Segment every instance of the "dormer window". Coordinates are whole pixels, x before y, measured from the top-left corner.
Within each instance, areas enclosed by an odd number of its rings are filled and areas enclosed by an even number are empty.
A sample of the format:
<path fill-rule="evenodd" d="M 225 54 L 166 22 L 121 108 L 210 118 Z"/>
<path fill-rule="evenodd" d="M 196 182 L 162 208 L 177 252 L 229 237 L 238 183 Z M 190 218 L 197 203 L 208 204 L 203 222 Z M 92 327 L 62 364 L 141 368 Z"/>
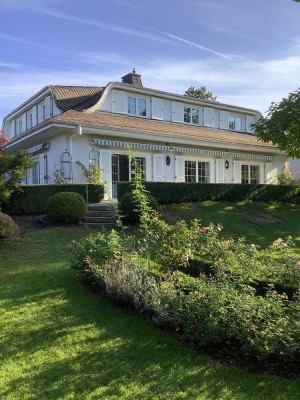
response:
<path fill-rule="evenodd" d="M 230 130 L 241 131 L 242 129 L 242 120 L 241 116 L 233 115 L 229 115 L 229 128 Z"/>
<path fill-rule="evenodd" d="M 187 123 L 195 124 L 199 124 L 199 111 L 198 109 L 194 109 L 189 107 L 184 107 L 184 122 Z"/>
<path fill-rule="evenodd" d="M 46 104 L 45 103 L 46 102 L 42 103 L 42 120 L 45 121 L 46 119 Z"/>
<path fill-rule="evenodd" d="M 128 114 L 140 116 L 146 116 L 146 100 L 133 97 L 128 97 Z"/>
<path fill-rule="evenodd" d="M 31 111 L 28 115 L 28 119 L 27 121 L 28 125 L 28 129 L 32 128 L 33 126 L 33 114 Z"/>

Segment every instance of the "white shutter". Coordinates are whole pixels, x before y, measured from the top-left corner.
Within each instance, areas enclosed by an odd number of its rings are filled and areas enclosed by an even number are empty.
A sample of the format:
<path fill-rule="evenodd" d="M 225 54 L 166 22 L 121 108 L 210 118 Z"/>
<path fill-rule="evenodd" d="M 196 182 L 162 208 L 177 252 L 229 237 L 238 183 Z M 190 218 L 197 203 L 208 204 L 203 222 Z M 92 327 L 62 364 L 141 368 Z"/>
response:
<path fill-rule="evenodd" d="M 102 170 L 102 179 L 104 183 L 105 189 L 105 193 L 104 198 L 105 200 L 110 199 L 111 199 L 112 195 L 112 154 L 111 150 L 100 150 L 99 155 L 100 153 L 100 167 Z"/>
<path fill-rule="evenodd" d="M 175 182 L 185 182 L 185 164 L 184 157 L 180 156 L 176 156 L 175 159 Z"/>
<path fill-rule="evenodd" d="M 123 115 L 126 111 L 125 110 L 125 92 L 117 90 L 113 90 L 112 93 L 112 112 L 115 113 L 123 113 Z"/>
<path fill-rule="evenodd" d="M 223 159 L 217 159 L 216 162 L 216 183 L 224 183 L 224 170 L 225 172 L 224 163 L 225 163 Z"/>
<path fill-rule="evenodd" d="M 32 111 L 31 109 L 32 115 L 32 126 L 35 126 L 37 123 L 37 112 L 36 107 L 33 107 Z"/>
<path fill-rule="evenodd" d="M 46 119 L 50 118 L 51 106 L 51 96 L 47 96 L 45 99 L 45 104 L 46 108 L 45 113 L 45 117 Z"/>
<path fill-rule="evenodd" d="M 15 120 L 12 120 L 10 124 L 10 128 L 9 133 L 10 131 L 9 137 L 12 138 L 15 136 Z"/>
<path fill-rule="evenodd" d="M 152 117 L 153 119 L 157 119 L 162 120 L 163 118 L 163 99 L 152 97 Z"/>
<path fill-rule="evenodd" d="M 239 161 L 234 161 L 233 170 L 234 174 L 233 179 L 234 177 L 234 183 L 241 183 L 241 162 Z"/>
<path fill-rule="evenodd" d="M 209 172 L 210 176 L 210 183 L 215 183 L 215 164 L 214 160 L 211 160 L 210 163 L 209 168 L 210 168 Z"/>
<path fill-rule="evenodd" d="M 22 120 L 22 132 L 25 132 L 27 129 L 26 121 L 27 121 L 26 113 L 24 113 L 21 118 Z M 20 131 L 19 134 L 21 133 Z"/>
<path fill-rule="evenodd" d="M 43 154 L 39 156 L 39 162 L 38 160 L 39 166 L 39 184 L 43 184 L 46 183 L 44 178 L 45 174 L 45 163 L 44 154 Z"/>
<path fill-rule="evenodd" d="M 229 113 L 226 111 L 220 111 L 220 129 L 223 129 L 228 130 L 229 128 Z"/>
<path fill-rule="evenodd" d="M 183 122 L 183 107 L 182 103 L 173 101 L 172 104 L 172 122 Z"/>
<path fill-rule="evenodd" d="M 204 107 L 204 124 L 205 126 L 209 126 L 213 127 L 214 125 L 214 108 Z"/>
<path fill-rule="evenodd" d="M 254 123 L 254 116 L 252 116 L 246 115 L 246 131 L 250 133 L 254 133 L 253 129 L 251 129 L 250 125 Z"/>
<path fill-rule="evenodd" d="M 272 163 L 265 163 L 265 183 L 268 184 L 272 183 Z"/>
<path fill-rule="evenodd" d="M 163 180 L 163 155 L 161 154 L 154 154 L 153 157 L 153 180 L 157 182 L 162 182 Z"/>

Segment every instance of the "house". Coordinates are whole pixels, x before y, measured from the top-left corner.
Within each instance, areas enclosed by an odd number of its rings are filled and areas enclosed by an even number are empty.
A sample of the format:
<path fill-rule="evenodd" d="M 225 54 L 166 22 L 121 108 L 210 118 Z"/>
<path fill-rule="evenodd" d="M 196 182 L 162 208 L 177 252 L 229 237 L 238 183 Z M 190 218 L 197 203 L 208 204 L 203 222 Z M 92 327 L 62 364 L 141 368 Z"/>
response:
<path fill-rule="evenodd" d="M 22 148 L 29 151 L 35 164 L 25 180 L 29 184 L 45 184 L 54 182 L 54 170 L 61 170 L 66 180 L 70 182 L 84 182 L 84 176 L 76 160 L 88 166 L 90 162 L 99 164 L 103 171 L 103 178 L 106 182 L 108 197 L 116 198 L 116 182 L 130 180 L 130 172 L 128 151 L 130 147 L 146 179 L 156 181 L 215 183 L 276 183 L 276 175 L 285 167 L 286 156 L 271 144 L 258 141 L 250 126 L 262 116 L 258 111 L 216 102 L 204 101 L 195 98 L 143 87 L 141 76 L 134 71 L 122 77 L 122 82 L 112 82 L 103 87 L 67 86 L 47 86 L 41 90 L 6 116 L 3 122 L 3 128 L 10 140 L 7 151 L 12 152 Z"/>

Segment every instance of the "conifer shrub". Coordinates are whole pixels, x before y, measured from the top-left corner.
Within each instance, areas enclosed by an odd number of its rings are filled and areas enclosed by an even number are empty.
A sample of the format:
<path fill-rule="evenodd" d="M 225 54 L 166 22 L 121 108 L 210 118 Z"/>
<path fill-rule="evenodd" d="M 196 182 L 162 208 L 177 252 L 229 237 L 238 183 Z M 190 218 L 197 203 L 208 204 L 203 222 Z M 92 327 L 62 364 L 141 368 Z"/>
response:
<path fill-rule="evenodd" d="M 13 220 L 10 216 L 1 212 L 0 213 L 0 239 L 4 239 L 11 238 L 19 236 L 20 232 L 20 228 L 19 227 Z"/>
<path fill-rule="evenodd" d="M 49 198 L 46 209 L 47 215 L 50 221 L 55 223 L 57 222 L 74 224 L 78 223 L 83 220 L 86 214 L 87 210 L 87 205 L 84 198 L 80 194 L 73 192 L 62 192 L 54 195 Z"/>

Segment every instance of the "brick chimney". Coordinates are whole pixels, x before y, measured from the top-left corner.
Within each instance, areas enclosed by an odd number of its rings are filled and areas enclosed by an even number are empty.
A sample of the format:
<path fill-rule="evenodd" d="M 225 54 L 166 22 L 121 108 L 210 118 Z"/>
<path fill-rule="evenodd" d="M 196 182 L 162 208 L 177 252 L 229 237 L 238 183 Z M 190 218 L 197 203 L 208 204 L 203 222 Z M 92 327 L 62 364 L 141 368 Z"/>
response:
<path fill-rule="evenodd" d="M 120 79 L 122 79 L 122 83 L 131 84 L 135 86 L 142 87 L 143 87 L 143 85 L 141 80 L 141 76 L 140 74 L 136 74 L 135 69 L 134 67 L 133 71 L 125 75 Z"/>

